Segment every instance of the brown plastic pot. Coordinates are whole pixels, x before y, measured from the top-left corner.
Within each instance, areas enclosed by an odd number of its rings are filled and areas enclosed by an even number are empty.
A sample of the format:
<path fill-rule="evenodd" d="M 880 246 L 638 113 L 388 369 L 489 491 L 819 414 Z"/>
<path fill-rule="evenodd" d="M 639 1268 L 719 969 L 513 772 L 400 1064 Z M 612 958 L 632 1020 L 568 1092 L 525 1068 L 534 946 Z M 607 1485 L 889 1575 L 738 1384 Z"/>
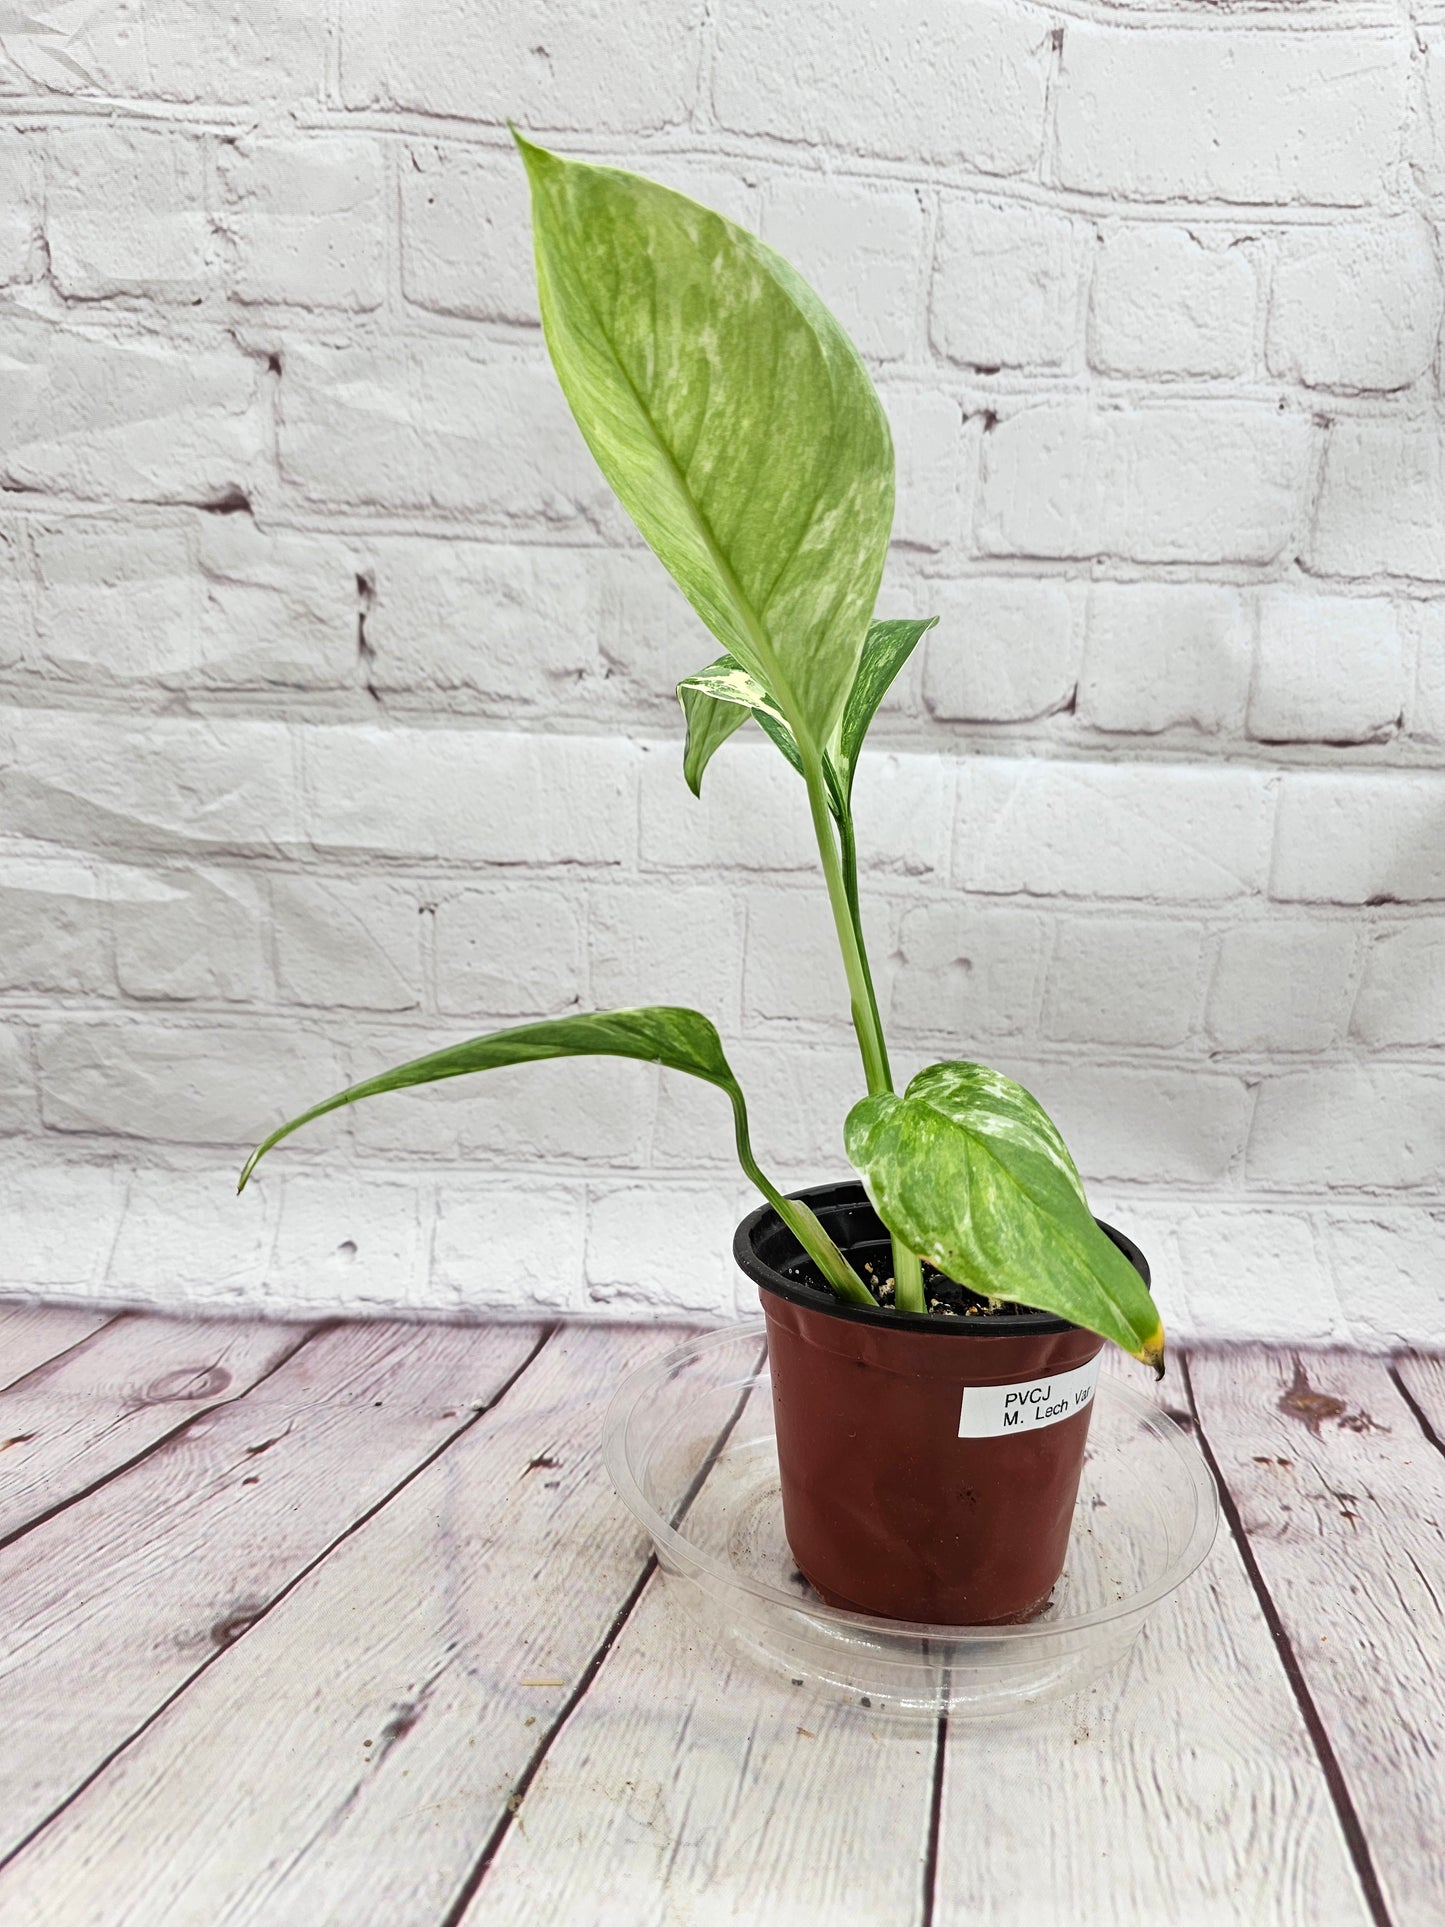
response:
<path fill-rule="evenodd" d="M 1092 1408 L 1089 1367 L 1103 1349 L 1103 1339 L 1060 1318 L 1033 1311 L 979 1318 L 900 1314 L 836 1301 L 770 1205 L 744 1219 L 735 1237 L 734 1258 L 759 1288 L 765 1314 L 786 1537 L 800 1569 L 829 1605 L 887 1617 L 951 1625 L 1020 1623 L 1042 1612 L 1063 1569 Z M 799 1191 L 857 1270 L 870 1260 L 880 1278 L 891 1271 L 888 1237 L 858 1182 Z M 1148 1283 L 1148 1264 L 1130 1240 L 1099 1222 Z"/>

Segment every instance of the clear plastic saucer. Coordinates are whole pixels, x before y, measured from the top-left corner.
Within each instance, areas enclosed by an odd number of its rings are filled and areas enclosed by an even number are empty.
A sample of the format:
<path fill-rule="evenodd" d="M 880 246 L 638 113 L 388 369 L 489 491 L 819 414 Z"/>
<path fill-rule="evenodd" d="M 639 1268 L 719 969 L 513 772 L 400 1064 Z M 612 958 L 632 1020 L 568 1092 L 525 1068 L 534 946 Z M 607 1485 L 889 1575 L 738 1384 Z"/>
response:
<path fill-rule="evenodd" d="M 621 1499 L 651 1535 L 667 1586 L 677 1602 L 717 1640 L 820 1696 L 866 1704 L 874 1715 L 990 1717 L 1067 1696 L 1124 1657 L 1149 1613 L 1201 1564 L 1215 1537 L 1219 1501 L 1209 1469 L 1190 1437 L 1140 1394 L 1105 1375 L 1099 1384 L 1065 1571 L 1044 1614 L 1026 1625 L 975 1628 L 894 1621 L 825 1605 L 798 1571 L 784 1536 L 764 1326 L 760 1320 L 687 1342 L 623 1380 L 608 1409 L 604 1431 L 605 1462 Z"/>

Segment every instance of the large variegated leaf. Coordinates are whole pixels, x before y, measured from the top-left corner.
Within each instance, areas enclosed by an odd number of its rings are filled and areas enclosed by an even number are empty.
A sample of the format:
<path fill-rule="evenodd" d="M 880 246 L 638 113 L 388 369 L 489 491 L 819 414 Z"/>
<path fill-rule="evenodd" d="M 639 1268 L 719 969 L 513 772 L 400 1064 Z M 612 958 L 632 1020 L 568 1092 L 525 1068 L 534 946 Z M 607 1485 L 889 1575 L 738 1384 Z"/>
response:
<path fill-rule="evenodd" d="M 247 1157 L 237 1188 L 243 1190 L 260 1159 L 279 1142 L 309 1122 L 365 1098 L 492 1069 L 572 1056 L 603 1055 L 657 1062 L 709 1082 L 724 1091 L 732 1102 L 738 1155 L 744 1169 L 774 1205 L 839 1296 L 871 1307 L 876 1301 L 839 1252 L 807 1206 L 782 1197 L 761 1172 L 750 1148 L 745 1100 L 711 1021 L 686 1007 L 655 1006 L 542 1021 L 481 1036 L 410 1061 L 339 1092 L 276 1129 Z"/>
<path fill-rule="evenodd" d="M 647 540 L 727 652 L 762 682 L 795 731 L 822 750 L 843 713 L 877 594 L 893 513 L 893 455 L 887 423 L 863 364 L 840 325 L 795 271 L 753 235 L 677 193 L 630 173 L 565 160 L 518 138 L 531 186 L 540 309 L 548 346 L 563 391 L 600 468 Z"/>
<path fill-rule="evenodd" d="M 868 1097 L 856 1105 L 846 1121 L 846 1148 L 886 1226 L 944 1274 L 982 1294 L 1050 1311 L 1104 1336 L 1163 1372 L 1164 1334 L 1157 1310 L 1139 1274 L 1092 1219 L 1077 1171 L 1057 1129 L 1034 1098 L 1013 1080 L 975 1063 L 936 1064 L 914 1078 L 902 1098 L 890 1093 Z"/>
<path fill-rule="evenodd" d="M 684 777 L 695 796 L 700 794 L 702 774 L 715 752 L 752 714 L 795 770 L 801 771 L 801 760 L 795 737 L 765 688 L 730 656 L 725 655 L 676 686 L 685 717 Z"/>

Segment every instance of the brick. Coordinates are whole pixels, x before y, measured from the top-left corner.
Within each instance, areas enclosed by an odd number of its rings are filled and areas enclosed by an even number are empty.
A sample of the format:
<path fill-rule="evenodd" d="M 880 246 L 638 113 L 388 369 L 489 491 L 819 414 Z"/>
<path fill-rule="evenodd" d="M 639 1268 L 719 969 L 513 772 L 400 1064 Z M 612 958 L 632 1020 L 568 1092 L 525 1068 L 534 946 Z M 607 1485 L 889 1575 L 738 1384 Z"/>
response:
<path fill-rule="evenodd" d="M 512 355 L 487 359 L 451 341 L 427 340 L 355 347 L 293 346 L 288 350 L 280 392 L 279 452 L 283 474 L 309 501 L 400 510 L 468 512 L 507 521 L 530 516 L 561 524 L 604 514 L 619 524 L 609 492 L 577 432 L 552 372 L 535 358 Z"/>
<path fill-rule="evenodd" d="M 204 0 L 148 0 L 143 32 L 127 9 L 108 10 L 84 21 L 83 43 L 70 48 L 89 77 L 88 82 L 70 68 L 47 67 L 46 88 L 57 93 L 93 92 L 119 99 L 139 98 L 234 105 L 249 109 L 261 102 L 320 103 L 326 68 L 328 20 L 305 0 L 261 0 L 223 16 Z"/>
<path fill-rule="evenodd" d="M 1415 29 L 1422 85 L 1418 111 L 1411 116 L 1409 158 L 1418 181 L 1427 193 L 1438 196 L 1445 187 L 1445 31 L 1438 25 L 1427 27 L 1423 23 Z"/>
<path fill-rule="evenodd" d="M 345 880 L 308 876 L 272 878 L 270 885 L 271 919 L 279 993 L 285 1002 L 328 1008 L 399 1010 L 417 1008 L 421 999 L 421 912 L 416 888 L 372 878 Z"/>
<path fill-rule="evenodd" d="M 732 1238 L 737 1221 L 731 1187 L 651 1183 L 611 1188 L 594 1187 L 589 1197 L 586 1257 L 587 1296 L 594 1304 L 610 1307 L 642 1307 L 668 1315 L 730 1318 L 733 1314 Z"/>
<path fill-rule="evenodd" d="M 1300 772 L 1288 773 L 1281 782 L 1271 894 L 1281 900 L 1347 903 L 1432 901 L 1445 898 L 1445 850 L 1438 833 L 1445 806 L 1445 779 L 1428 772 Z"/>
<path fill-rule="evenodd" d="M 255 363 L 236 347 L 202 346 L 150 335 L 111 340 L 94 331 L 11 312 L 0 327 L 0 474 L 13 489 L 69 494 L 83 499 L 210 503 L 248 492 L 261 459 L 264 439 Z"/>
<path fill-rule="evenodd" d="M 102 894 L 93 868 L 67 859 L 50 860 L 0 856 L 0 988 L 57 993 L 106 993 L 113 985 L 110 939 Z"/>
<path fill-rule="evenodd" d="M 912 348 L 925 237 L 925 217 L 920 195 L 906 187 L 882 188 L 824 176 L 791 174 L 775 178 L 763 188 L 761 233 L 764 239 L 798 269 L 834 311 L 865 357 L 885 361 L 906 357 Z"/>
<path fill-rule="evenodd" d="M 1306 1214 L 1262 1207 L 1238 1208 L 1197 1205 L 1177 1211 L 1178 1268 L 1176 1275 L 1190 1328 L 1205 1340 L 1236 1339 L 1268 1343 L 1348 1342 L 1351 1332 L 1321 1256 L 1321 1239 L 1315 1222 Z"/>
<path fill-rule="evenodd" d="M 222 230 L 232 246 L 231 291 L 238 300 L 251 304 L 286 304 L 364 312 L 380 305 L 385 293 L 384 242 L 386 217 L 383 158 L 379 142 L 354 138 L 329 138 L 313 133 L 301 140 L 246 140 L 222 142 L 218 158 Z"/>
<path fill-rule="evenodd" d="M 366 620 L 369 680 L 378 689 L 468 689 L 494 703 L 550 707 L 585 680 L 598 680 L 607 557 L 596 550 L 499 546 L 447 541 L 398 540 L 376 546 L 373 601 Z M 643 559 L 649 572 L 667 580 L 650 553 Z"/>
<path fill-rule="evenodd" d="M 350 1314 L 413 1308 L 428 1297 L 429 1198 L 412 1183 L 379 1181 L 374 1175 L 287 1175 L 283 1184 L 279 1225 L 262 1287 L 264 1301 L 292 1316 L 309 1311 Z"/>
<path fill-rule="evenodd" d="M 1392 419 L 1340 419 L 1330 428 L 1314 528 L 1306 549 L 1307 566 L 1320 575 L 1357 577 L 1386 573 L 1431 580 L 1445 580 L 1445 438 L 1431 422 Z"/>
<path fill-rule="evenodd" d="M 209 280 L 208 235 L 202 147 L 198 141 L 175 134 L 89 120 L 72 123 L 52 136 L 48 158 L 45 230 L 52 280 L 63 295 L 84 301 L 124 295 L 165 303 L 195 303 Z"/>
<path fill-rule="evenodd" d="M 885 874 L 924 878 L 946 869 L 955 813 L 956 782 L 953 764 L 935 755 L 865 750 L 859 761 L 853 799 L 860 869 L 866 874 Z"/>
<path fill-rule="evenodd" d="M 136 865 L 112 864 L 104 874 L 114 928 L 118 980 L 124 995 L 146 1001 L 214 1001 L 255 1002 L 269 997 L 273 980 L 263 938 L 268 922 L 260 879 L 231 870 L 200 870 L 186 866 L 149 871 Z"/>
<path fill-rule="evenodd" d="M 1393 605 L 1387 599 L 1326 597 L 1277 588 L 1265 592 L 1259 603 L 1259 633 L 1248 715 L 1248 733 L 1258 741 L 1351 743 L 1385 739 L 1402 725 L 1406 696 L 1406 668 L 1403 638 Z"/>
<path fill-rule="evenodd" d="M 1253 636 L 1248 602 L 1237 589 L 1194 584 L 1096 583 L 1089 587 L 1082 666 L 1076 698 L 1079 720 L 1096 729 L 1153 735 L 1180 726 L 1212 735 L 1242 727 L 1250 683 Z"/>
<path fill-rule="evenodd" d="M 0 1165 L 0 1191 L 6 1232 L 0 1246 L 0 1289 L 30 1295 L 43 1292 L 90 1293 L 98 1289 L 120 1224 L 124 1193 L 122 1174 L 114 1167 L 16 1162 Z"/>
<path fill-rule="evenodd" d="M 355 681 L 368 666 L 358 662 L 359 577 L 366 573 L 362 550 L 342 539 L 284 530 L 262 531 L 248 515 L 198 517 L 196 579 L 201 598 L 191 677 L 208 687 L 333 687 Z"/>
<path fill-rule="evenodd" d="M 1270 1077 L 1261 1083 L 1246 1161 L 1250 1182 L 1319 1192 L 1323 1188 L 1395 1188 L 1437 1184 L 1445 1149 L 1445 1083 L 1438 1074 L 1389 1064 L 1371 1067 L 1319 1067 Z"/>
<path fill-rule="evenodd" d="M 681 715 L 675 693 L 676 682 L 714 659 L 721 649 L 651 551 L 638 547 L 590 551 L 576 558 L 580 581 L 574 592 L 566 572 L 556 578 L 557 587 L 581 604 L 596 591 L 602 596 L 599 615 L 583 617 L 585 627 L 569 646 L 580 653 L 590 632 L 594 632 L 609 693 L 629 720 L 648 712 L 672 732 Z M 592 715 L 600 692 L 592 679 L 599 669 L 590 653 L 581 673 L 570 676 Z M 560 551 L 550 550 L 544 566 L 549 583 Z M 753 733 L 750 725 L 742 740 Z"/>
<path fill-rule="evenodd" d="M 52 1023 L 42 1030 L 39 1047 L 42 1109 L 47 1129 L 163 1142 L 250 1146 L 277 1123 L 342 1087 L 336 1054 L 329 1042 L 294 1025 L 248 1023 L 243 1030 L 183 1029 L 159 1023 Z"/>
<path fill-rule="evenodd" d="M 885 1005 L 889 1028 L 912 1037 L 946 1037 L 953 1054 L 971 1055 L 973 1038 L 1017 1036 L 1035 1031 L 1044 967 L 1047 925 L 1038 914 L 990 905 L 946 901 L 915 906 L 903 911 L 890 999 Z"/>
<path fill-rule="evenodd" d="M 979 543 L 985 554 L 1081 558 L 1110 554 L 1142 561 L 1270 562 L 1292 539 L 1303 512 L 1311 442 L 1308 422 L 1264 405 L 1231 401 L 1142 405 L 1111 412 L 1068 400 L 1024 407 L 984 438 Z"/>
<path fill-rule="evenodd" d="M 1408 45 L 1403 33 L 1352 28 L 1301 35 L 1286 31 L 1219 32 L 1212 22 L 1195 31 L 1153 26 L 1144 31 L 1069 21 L 1056 90 L 1055 168 L 1059 182 L 1067 187 L 1132 199 L 1359 205 L 1383 195 L 1400 152 L 1408 68 Z"/>
<path fill-rule="evenodd" d="M 1027 204 L 993 205 L 948 198 L 942 206 L 930 292 L 930 333 L 933 346 L 948 359 L 991 374 L 1004 367 L 1058 366 L 1075 359 L 1087 229 L 1064 216 Z"/>
<path fill-rule="evenodd" d="M 184 530 L 176 526 L 90 525 L 67 518 L 59 523 L 36 525 L 32 532 L 36 606 L 33 662 L 46 673 L 71 681 L 113 683 L 184 679 L 194 662 L 201 617 L 193 549 Z"/>
<path fill-rule="evenodd" d="M 33 529 L 36 593 L 35 639 L 28 653 L 41 670 L 74 681 L 160 684 L 169 687 L 326 687 L 355 681 L 357 666 L 356 564 L 346 545 L 333 539 L 289 532 L 263 533 L 246 514 L 196 517 L 197 526 L 82 523 L 73 518 Z"/>
<path fill-rule="evenodd" d="M 939 550 L 957 542 L 973 520 L 982 420 L 967 421 L 957 400 L 932 390 L 915 387 L 889 386 L 885 379 L 879 390 L 891 425 L 897 466 L 893 542 L 924 550 Z"/>
<path fill-rule="evenodd" d="M 1139 377 L 1178 376 L 1221 378 L 1246 374 L 1253 359 L 1258 290 L 1255 266 L 1248 253 L 1226 238 L 1221 244 L 1208 228 L 1198 235 L 1185 227 L 1130 222 L 1113 227 L 1100 237 L 1091 290 L 1088 329 L 1089 362 L 1100 373 Z"/>
<path fill-rule="evenodd" d="M 1077 683 L 1081 635 L 1081 599 L 1070 586 L 1056 581 L 1003 578 L 980 578 L 938 584 L 933 591 L 933 607 L 941 619 L 925 639 L 924 698 L 931 715 L 951 720 L 1008 722 L 1035 719 L 1066 706 Z"/>
<path fill-rule="evenodd" d="M 1415 682 L 1406 706 L 1406 729 L 1410 735 L 1431 743 L 1445 742 L 1445 599 L 1404 603 L 1398 606 L 1398 617 L 1408 660 L 1415 662 Z"/>
<path fill-rule="evenodd" d="M 202 1174 L 168 1171 L 140 1171 L 131 1179 L 119 1234 L 105 1278 L 105 1291 L 130 1303 L 155 1303 L 191 1309 L 256 1303 L 262 1298 L 265 1269 L 273 1241 L 280 1186 L 264 1165 L 243 1196 L 237 1199 L 230 1169 L 213 1169 Z"/>
<path fill-rule="evenodd" d="M 1353 1034 L 1371 1049 L 1406 1046 L 1437 1047 L 1445 1040 L 1445 919 L 1432 917 L 1379 929 L 1371 934 L 1362 981 L 1351 1024 Z"/>
<path fill-rule="evenodd" d="M 628 861 L 636 845 L 637 750 L 629 744 L 582 737 L 551 738 L 493 731 L 385 728 L 363 725 L 312 729 L 305 740 L 306 820 L 312 842 L 320 850 L 504 864 L 616 864 Z"/>
<path fill-rule="evenodd" d="M 1048 49 L 1036 19 L 972 0 L 907 0 L 883 10 L 865 0 L 825 0 L 803 13 L 772 0 L 730 0 L 718 16 L 712 87 L 714 110 L 722 126 L 732 132 L 770 136 L 811 148 L 835 149 L 935 165 L 963 164 L 988 174 L 1015 175 L 1034 167 L 1042 146 Z"/>
<path fill-rule="evenodd" d="M 1376 227 L 1348 226 L 1304 230 L 1284 239 L 1274 278 L 1267 334 L 1267 358 L 1271 373 L 1316 387 L 1358 392 L 1399 389 L 1419 379 L 1432 365 L 1442 317 L 1442 291 L 1432 231 L 1422 218 L 1412 215 Z"/>
<path fill-rule="evenodd" d="M 850 999 L 846 973 L 826 894 L 821 886 L 811 890 L 754 889 L 746 898 L 747 931 L 743 972 L 743 1002 L 746 1019 L 794 1025 L 801 1021 L 845 1030 L 850 1024 Z M 890 977 L 889 910 L 874 894 L 862 906 L 863 921 L 880 1008 L 887 1009 Z"/>
<path fill-rule="evenodd" d="M 0 1135 L 34 1131 L 38 1125 L 35 1076 L 32 1061 L 31 1033 L 20 1025 L 0 1022 Z"/>
<path fill-rule="evenodd" d="M 1211 1042 L 1224 1049 L 1269 1052 L 1325 1050 L 1339 1040 L 1348 1024 L 1355 983 L 1358 942 L 1354 929 L 1345 923 L 1311 923 L 1295 918 L 1273 917 L 1268 922 L 1239 926 L 1224 933 L 1209 992 L 1205 1023 Z"/>
<path fill-rule="evenodd" d="M 1058 1041 L 1107 1044 L 1172 1046 L 1183 1042 L 1196 1027 L 1202 991 L 1203 928 L 1196 923 L 1111 916 L 1107 918 L 1072 918 L 1060 921 L 1047 971 L 1042 1014 L 1042 1035 Z"/>
<path fill-rule="evenodd" d="M 1196 1069 L 1158 1065 L 1146 1069 L 1107 1064 L 1054 1063 L 1043 1066 L 999 1065 L 1034 1094 L 1057 1123 L 1085 1179 L 1216 1185 L 1227 1175 L 1245 1143 L 1251 1098 L 1243 1080 Z"/>
<path fill-rule="evenodd" d="M 641 857 L 644 868 L 792 870 L 812 869 L 818 862 L 804 784 L 771 743 L 758 736 L 751 722 L 715 756 L 704 777 L 701 798 L 692 798 L 682 778 L 681 743 L 649 745 L 642 761 L 641 816 Z"/>
<path fill-rule="evenodd" d="M 1267 778 L 1246 769 L 1175 765 L 1109 765 L 975 758 L 963 763 L 952 879 L 963 888 L 990 893 L 1155 899 L 1161 901 L 1215 901 L 1259 893 L 1264 885 L 1270 850 L 1272 799 Z"/>
<path fill-rule="evenodd" d="M 578 1312 L 582 1307 L 583 1265 L 586 1216 L 585 1190 L 581 1184 L 541 1184 L 510 1178 L 486 1184 L 446 1182 L 439 1196 L 429 1298 L 458 1313 L 539 1309 Z"/>
<path fill-rule="evenodd" d="M 739 896 L 728 887 L 679 883 L 661 877 L 644 883 L 597 888 L 591 894 L 588 934 L 589 1007 L 601 1010 L 654 1003 L 676 1003 L 696 1008 L 725 1030 L 738 1023 L 744 954 Z"/>
<path fill-rule="evenodd" d="M 1349 1343 L 1374 1349 L 1431 1349 L 1445 1344 L 1445 1318 L 1439 1286 L 1438 1256 L 1445 1231 L 1445 1214 L 1405 1208 L 1371 1210 L 1327 1219 L 1326 1238 L 1335 1291 L 1346 1310 Z"/>
<path fill-rule="evenodd" d="M 204 848 L 275 852 L 296 843 L 297 831 L 289 733 L 283 724 L 232 720 L 148 720 L 0 708 L 0 812 L 11 835 L 70 840 L 123 850 Z"/>
<path fill-rule="evenodd" d="M 539 1017 L 566 1014 L 584 1006 L 583 923 L 579 905 L 552 888 L 506 887 L 446 893 L 437 904 L 435 919 L 435 961 L 438 1007 L 444 1011 L 483 1017 Z M 623 1002 L 645 1002 L 639 994 Z"/>
<path fill-rule="evenodd" d="M 358 1145 L 370 1151 L 481 1161 L 498 1170 L 544 1166 L 624 1168 L 637 1165 L 650 1129 L 656 1099 L 657 1073 L 653 1067 L 621 1059 L 581 1058 L 528 1064 L 448 1080 L 441 1084 L 367 1100 L 353 1108 L 352 1125 Z M 444 1029 L 368 1037 L 351 1050 L 353 1080 L 362 1079 L 463 1038 L 470 1033 L 453 1018 Z"/>
<path fill-rule="evenodd" d="M 26 281 L 33 277 L 37 207 L 30 166 L 30 149 L 26 137 L 14 129 L 0 130 L 0 287 Z"/>
<path fill-rule="evenodd" d="M 503 126 L 510 118 L 525 130 L 555 128 L 637 133 L 656 131 L 686 121 L 697 97 L 703 0 L 680 0 L 680 4 L 639 14 L 629 20 L 625 57 L 619 58 L 615 15 L 604 0 L 581 0 L 550 20 L 512 9 L 481 11 L 460 0 L 343 0 L 339 19 L 342 102 L 349 107 L 387 106 Z"/>
<path fill-rule="evenodd" d="M 401 265 L 403 290 L 407 300 L 430 312 L 470 319 L 534 324 L 537 310 L 526 178 L 513 157 L 416 141 L 404 150 L 401 165 Z"/>
<path fill-rule="evenodd" d="M 0 524 L 0 668 L 14 668 L 34 649 L 34 622 L 25 557 L 28 545 L 22 527 L 7 528 Z"/>

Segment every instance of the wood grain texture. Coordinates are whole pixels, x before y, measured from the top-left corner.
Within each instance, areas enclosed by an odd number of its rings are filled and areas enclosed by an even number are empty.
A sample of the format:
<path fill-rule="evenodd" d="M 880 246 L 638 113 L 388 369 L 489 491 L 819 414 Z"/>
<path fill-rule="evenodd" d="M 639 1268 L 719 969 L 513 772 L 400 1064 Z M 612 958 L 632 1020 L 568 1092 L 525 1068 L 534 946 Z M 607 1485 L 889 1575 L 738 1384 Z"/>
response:
<path fill-rule="evenodd" d="M 1367 1927 L 1369 1915 L 1318 1759 L 1238 1549 L 1224 1527 L 1205 1566 L 1151 1616 L 1124 1664 L 1069 1700 L 1020 1720 L 951 1728 L 946 1751 L 935 1910 L 937 1927 L 1076 1927 L 1080 1922 L 1135 1927 Z M 1177 1372 L 1156 1388 L 1138 1368 L 1111 1352 L 1105 1369 L 1189 1425 Z"/>
<path fill-rule="evenodd" d="M 0 1551 L 0 1728 L 0 1854 L 7 1854 L 198 1671 L 238 1639 L 310 1563 L 463 1425 L 524 1364 L 541 1334 L 534 1328 L 457 1329 L 381 1324 L 323 1332 L 247 1398 L 199 1417 L 123 1476 Z"/>
<path fill-rule="evenodd" d="M 0 1306 L 0 1389 L 9 1385 L 98 1331 L 116 1315 L 111 1312 L 76 1308 L 8 1304 Z"/>
<path fill-rule="evenodd" d="M 902 1927 L 921 1921 L 935 1747 L 933 1729 L 892 1726 L 849 1706 L 819 1706 L 783 1679 L 730 1660 L 701 1636 L 654 1575 L 594 1682 L 554 1742 L 464 1920 L 467 1927 L 512 1927 L 518 1922 L 587 1920 L 589 1927 L 752 1927 L 816 1927 L 873 1922 Z"/>
<path fill-rule="evenodd" d="M 303 1581 L 256 1629 L 219 1659 L 0 1878 L 0 1917 L 39 1927 L 142 1927 L 293 1927 L 369 1922 L 437 1927 L 531 1758 L 645 1567 L 646 1546 L 614 1499 L 597 1451 L 601 1413 L 620 1370 L 677 1342 L 678 1333 L 592 1329 L 556 1336 L 500 1403 Z"/>
<path fill-rule="evenodd" d="M 1339 1353 L 1288 1354 L 1247 1351 L 1204 1353 L 1191 1360 L 1191 1377 L 1200 1418 L 1240 1514 L 1248 1540 L 1325 1727 L 1346 1788 L 1369 1842 L 1380 1887 L 1394 1927 L 1436 1927 L 1445 1916 L 1445 1706 L 1440 1689 L 1445 1656 L 1445 1459 L 1428 1443 L 1383 1360 Z"/>
<path fill-rule="evenodd" d="M 684 1611 L 655 1572 L 591 1686 L 547 1754 L 464 1919 L 467 1927 L 499 1927 L 518 1920 L 565 1919 L 585 1890 L 588 1921 L 600 1927 L 749 1927 L 756 1922 L 885 1922 L 897 1927 L 922 1919 L 936 1745 L 932 1726 L 902 1727 L 850 1706 L 824 1705 L 780 1675 L 730 1654 Z"/>
<path fill-rule="evenodd" d="M 127 1316 L 114 1320 L 0 1394 L 0 1438 L 10 1442 L 0 1457 L 0 1537 L 6 1536 L 123 1466 L 197 1412 L 241 1396 L 306 1340 L 307 1327 L 217 1320 L 166 1320 Z"/>

